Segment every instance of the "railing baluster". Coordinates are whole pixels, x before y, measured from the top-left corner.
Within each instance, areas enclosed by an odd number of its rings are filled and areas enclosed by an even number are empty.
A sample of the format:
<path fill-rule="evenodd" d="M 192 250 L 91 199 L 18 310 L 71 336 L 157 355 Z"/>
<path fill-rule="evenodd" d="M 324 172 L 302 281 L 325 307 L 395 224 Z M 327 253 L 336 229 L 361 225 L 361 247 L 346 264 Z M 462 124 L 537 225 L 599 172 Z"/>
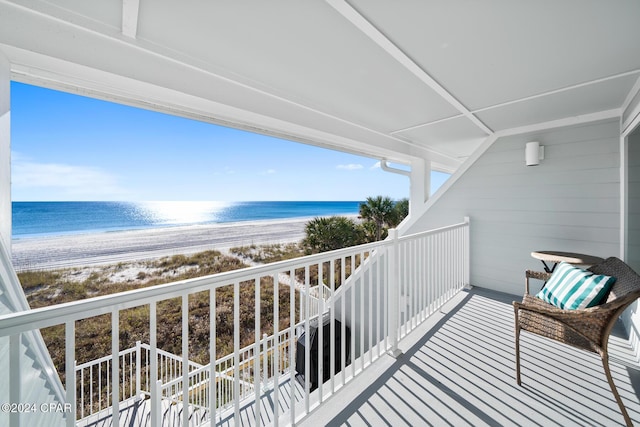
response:
<path fill-rule="evenodd" d="M 318 300 L 318 328 L 317 332 L 318 340 L 318 357 L 317 361 L 318 375 L 317 381 L 318 385 L 318 390 L 319 402 L 323 403 L 323 395 L 324 363 L 324 324 L 324 299 L 320 297 Z M 324 262 L 318 262 L 318 284 L 317 282 L 318 290 L 323 285 L 323 272 Z"/>
<path fill-rule="evenodd" d="M 190 404 L 189 399 L 189 335 L 189 311 L 188 313 L 189 298 L 189 294 L 184 294 L 181 299 L 182 305 L 182 384 L 182 426 L 189 426 L 189 408 Z"/>
<path fill-rule="evenodd" d="M 445 233 L 446 243 L 445 247 L 446 259 L 446 272 L 447 276 L 446 285 L 445 300 L 448 300 L 451 296 L 454 285 L 453 276 L 453 270 L 452 247 L 452 243 L 453 229 Z"/>
<path fill-rule="evenodd" d="M 161 416 L 161 400 L 159 382 L 161 386 L 161 383 L 158 379 L 158 365 L 157 342 L 157 303 L 152 301 L 149 305 L 150 309 L 149 322 L 150 344 L 150 373 L 151 413 L 151 426 L 158 426 L 162 425 Z"/>
<path fill-rule="evenodd" d="M 256 277 L 254 280 L 254 294 L 255 298 L 254 316 L 255 322 L 254 326 L 255 332 L 254 355 L 254 389 L 255 395 L 254 399 L 255 423 L 256 427 L 260 425 L 261 392 L 260 357 L 261 335 L 260 337 L 261 329 L 261 293 L 260 278 Z"/>
<path fill-rule="evenodd" d="M 375 261 L 376 269 L 376 308 L 375 312 L 377 313 L 375 325 L 376 331 L 376 338 L 377 358 L 381 357 L 381 353 L 382 339 L 381 322 L 384 317 L 383 310 L 381 310 L 382 306 L 382 298 L 381 275 L 381 261 L 379 255 L 381 254 L 377 252 L 378 256 Z"/>
<path fill-rule="evenodd" d="M 80 404 L 80 413 L 81 418 L 84 418 L 84 403 L 85 405 L 84 398 L 84 369 L 80 369 L 80 396 L 79 400 Z M 75 375 L 75 369 L 74 371 L 74 377 Z"/>
<path fill-rule="evenodd" d="M 240 404 L 239 400 L 240 392 L 239 363 L 239 354 L 236 350 L 234 353 L 234 385 L 233 389 L 234 409 L 234 425 L 240 425 L 241 422 L 240 417 Z M 234 310 L 234 349 L 240 349 L 240 302 L 239 295 L 240 291 L 239 286 L 239 282 L 235 281 L 233 284 Z"/>
<path fill-rule="evenodd" d="M 422 291 L 422 321 L 426 320 L 428 313 L 428 265 L 427 261 L 428 257 L 428 236 L 426 236 L 421 239 L 421 243 L 422 253 L 420 259 L 424 261 L 421 263 L 422 267 L 421 273 Z"/>
<path fill-rule="evenodd" d="M 266 387 L 267 383 L 270 378 L 269 373 L 268 348 L 268 335 L 264 332 L 262 337 L 263 361 L 263 379 L 262 383 L 263 389 Z"/>
<path fill-rule="evenodd" d="M 350 319 L 351 329 L 351 340 L 350 344 L 351 364 L 352 377 L 355 377 L 355 370 L 356 342 L 355 338 L 356 334 L 355 322 L 356 318 L 356 308 L 355 302 L 356 296 L 357 278 L 354 274 L 355 270 L 355 253 L 352 253 L 350 261 L 351 267 L 351 274 L 355 279 L 352 284 L 350 291 L 351 301 Z"/>
<path fill-rule="evenodd" d="M 443 281 L 442 273 L 441 269 L 435 269 L 436 273 L 436 307 L 439 307 L 441 304 L 442 285 Z M 441 251 L 436 251 L 435 256 L 436 260 L 435 261 L 435 266 L 442 266 Z M 437 234 L 435 239 L 435 243 L 437 248 L 442 248 L 441 240 L 441 235 Z"/>
<path fill-rule="evenodd" d="M 218 316 L 218 312 L 216 306 L 216 289 L 215 287 L 209 290 L 209 364 L 210 368 L 209 373 L 209 418 L 213 427 L 216 423 L 216 413 L 218 406 L 218 382 L 217 371 L 216 339 L 216 321 Z"/>
<path fill-rule="evenodd" d="M 367 333 L 368 337 L 368 343 L 369 364 L 373 364 L 373 293 L 374 269 L 369 267 L 369 272 L 367 280 L 367 291 L 368 299 L 367 297 L 368 319 L 368 329 Z M 369 262 L 371 262 L 371 254 L 369 254 Z"/>
<path fill-rule="evenodd" d="M 129 394 L 128 399 L 134 396 L 134 389 L 135 383 L 137 378 L 135 370 L 135 363 L 133 360 L 134 355 L 133 353 L 129 353 Z"/>
<path fill-rule="evenodd" d="M 141 395 L 141 358 L 142 360 L 141 353 L 141 342 L 136 340 L 136 381 L 136 399 L 139 400 Z"/>
<path fill-rule="evenodd" d="M 93 366 L 92 364 L 89 368 L 89 376 L 90 380 L 89 385 L 90 390 L 89 395 L 89 399 L 90 407 L 89 412 L 93 414 L 93 377 L 94 379 L 93 372 Z"/>
<path fill-rule="evenodd" d="M 341 272 L 340 283 L 341 294 L 340 298 L 341 304 L 341 316 L 340 320 L 341 324 L 341 340 L 340 344 L 341 358 L 341 384 L 344 385 L 346 380 L 346 333 L 345 310 L 345 304 L 346 294 L 345 290 L 346 272 L 346 259 L 344 256 L 340 258 L 340 268 Z"/>
<path fill-rule="evenodd" d="M 115 309 L 112 313 L 112 359 L 112 407 L 113 409 L 112 418 L 114 426 L 119 425 L 119 388 L 118 384 L 119 376 L 119 311 Z"/>
<path fill-rule="evenodd" d="M 98 410 L 101 411 L 102 409 L 102 367 L 103 364 L 101 362 L 98 366 L 98 387 L 99 391 L 98 398 Z"/>
<path fill-rule="evenodd" d="M 415 327 L 414 299 L 415 295 L 414 291 L 415 281 L 413 280 L 413 276 L 415 268 L 414 247 L 415 240 L 412 239 L 407 241 L 405 245 L 406 256 L 405 269 L 405 284 L 406 294 L 403 302 L 406 304 L 406 310 L 408 313 L 406 317 L 407 326 L 405 336 Z"/>
<path fill-rule="evenodd" d="M 331 395 L 335 393 L 335 340 L 336 335 L 335 328 L 335 298 L 333 298 L 335 287 L 335 262 L 333 258 L 329 261 L 329 273 L 330 297 L 330 305 L 329 309 L 330 315 L 330 326 L 329 328 L 330 332 L 329 349 L 330 353 L 329 358 L 330 379 Z"/>
<path fill-rule="evenodd" d="M 401 259 L 407 262 L 403 262 L 402 289 L 401 307 L 404 314 L 402 321 L 404 326 L 404 332 L 401 337 L 405 336 L 409 333 L 411 324 L 411 313 L 410 309 L 411 305 L 410 296 L 410 272 L 409 268 L 411 264 L 411 260 L 409 250 L 411 241 L 407 241 L 402 243 L 402 254 Z"/>
<path fill-rule="evenodd" d="M 465 255 L 464 260 L 464 280 L 465 286 L 470 286 L 471 260 L 470 256 L 471 252 L 470 241 L 470 217 L 465 217 L 465 223 L 466 225 L 464 229 L 464 239 L 463 237 Z"/>
<path fill-rule="evenodd" d="M 365 311 L 366 307 L 365 302 L 365 293 L 364 295 L 367 279 L 367 275 L 363 273 L 360 283 L 360 293 L 359 297 L 360 305 L 360 352 L 361 370 L 364 370 L 365 366 L 365 338 L 367 337 L 365 329 Z M 360 253 L 360 268 L 363 268 L 365 261 L 365 253 L 364 251 Z M 368 273 L 371 274 L 370 270 Z"/>
<path fill-rule="evenodd" d="M 291 268 L 289 274 L 290 280 L 289 284 L 290 288 L 290 322 L 288 342 L 289 358 L 289 362 L 288 367 L 290 375 L 289 374 L 290 394 L 290 424 L 295 426 L 295 406 L 296 402 L 295 393 L 296 392 L 294 375 L 295 369 L 294 349 L 295 345 L 295 312 L 296 302 L 295 304 L 296 286 L 295 269 Z"/>
<path fill-rule="evenodd" d="M 390 289 L 389 302 L 389 332 L 391 343 L 391 350 L 390 352 L 393 357 L 398 357 L 401 353 L 398 348 L 399 332 L 399 299 L 400 285 L 399 254 L 398 233 L 396 229 L 390 229 L 389 234 L 392 241 L 390 260 L 389 276 L 388 280 Z"/>
<path fill-rule="evenodd" d="M 304 353 L 305 351 L 304 360 L 305 360 L 304 389 L 305 412 L 307 415 L 310 411 L 310 403 L 309 399 L 310 389 L 310 348 L 311 344 L 310 339 L 310 297 L 310 270 L 309 265 L 305 265 L 305 282 L 304 286 L 305 292 L 305 332 Z"/>
<path fill-rule="evenodd" d="M 414 324 L 414 328 L 421 323 L 420 314 L 420 302 L 421 292 L 420 277 L 419 273 L 421 268 L 420 257 L 420 240 L 416 238 L 413 242 L 413 253 L 412 257 L 413 263 L 413 289 L 414 291 L 412 297 L 413 308 Z"/>
<path fill-rule="evenodd" d="M 279 396 L 280 392 L 279 387 L 279 342 L 278 338 L 279 334 L 279 305 L 280 301 L 279 294 L 279 284 L 278 275 L 276 272 L 273 276 L 274 299 L 273 306 L 273 338 L 274 342 L 273 353 L 274 370 L 273 374 L 274 390 L 273 394 L 274 406 L 274 425 L 277 427 L 279 423 Z"/>
<path fill-rule="evenodd" d="M 419 261 L 423 260 L 422 254 L 423 256 L 422 248 L 423 238 L 416 239 L 416 249 L 415 260 L 416 269 L 415 273 L 416 293 L 416 321 L 418 325 L 422 323 L 423 319 L 423 309 L 422 311 L 423 303 L 422 299 L 424 287 L 423 285 L 422 276 L 423 263 Z"/>

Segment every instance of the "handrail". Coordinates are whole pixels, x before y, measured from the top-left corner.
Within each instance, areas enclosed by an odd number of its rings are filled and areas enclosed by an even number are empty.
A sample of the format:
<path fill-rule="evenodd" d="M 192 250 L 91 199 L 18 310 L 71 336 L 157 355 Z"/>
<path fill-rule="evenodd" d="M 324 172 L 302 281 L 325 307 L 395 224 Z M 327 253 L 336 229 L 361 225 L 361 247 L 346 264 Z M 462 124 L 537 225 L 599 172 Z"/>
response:
<path fill-rule="evenodd" d="M 161 349 L 156 349 L 157 355 L 160 356 L 164 356 L 180 362 L 182 362 L 182 357 L 166 351 Z M 203 365 L 196 362 L 190 360 L 188 365 L 192 366 L 197 369 L 198 368 L 202 367 Z M 152 350 L 150 345 L 145 343 L 141 343 L 141 347 L 148 351 Z"/>
<path fill-rule="evenodd" d="M 112 360 L 112 355 L 107 355 L 100 358 L 91 360 L 81 364 L 77 364 L 75 368 L 76 372 L 80 370 L 85 369 L 103 362 L 110 361 Z M 131 347 L 120 351 L 119 354 L 121 357 L 136 351 L 136 347 Z"/>
<path fill-rule="evenodd" d="M 444 232 L 453 230 L 463 228 L 469 225 L 468 218 L 467 216 L 464 222 L 450 225 L 415 233 L 404 235 L 399 236 L 397 240 L 401 241 L 419 238 L 433 235 L 440 234 Z M 386 242 L 390 241 L 390 238 L 388 238 L 384 241 Z"/>
<path fill-rule="evenodd" d="M 4 326 L 0 330 L 0 337 L 7 336 L 39 328 L 49 327 L 71 321 L 75 321 L 101 314 L 110 314 L 115 306 L 122 310 L 184 295 L 222 287 L 234 282 L 253 277 L 267 274 L 272 271 L 278 270 L 283 271 L 294 268 L 298 268 L 302 264 L 309 265 L 333 258 L 338 258 L 345 254 L 349 254 L 357 250 L 362 251 L 371 250 L 380 246 L 388 245 L 389 241 L 382 241 L 291 259 L 212 275 L 127 291 L 115 294 L 96 297 L 50 306 L 33 309 L 23 312 L 0 315 L 0 323 Z"/>

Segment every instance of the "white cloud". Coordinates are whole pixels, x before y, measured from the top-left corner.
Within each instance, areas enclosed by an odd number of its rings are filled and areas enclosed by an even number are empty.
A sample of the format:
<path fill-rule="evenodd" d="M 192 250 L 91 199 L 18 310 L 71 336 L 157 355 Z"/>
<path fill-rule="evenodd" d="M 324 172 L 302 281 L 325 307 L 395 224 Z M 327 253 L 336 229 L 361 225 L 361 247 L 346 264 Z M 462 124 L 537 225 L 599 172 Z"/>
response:
<path fill-rule="evenodd" d="M 346 170 L 356 170 L 363 169 L 363 165 L 359 164 L 355 164 L 351 163 L 352 164 L 343 164 L 339 165 L 336 167 L 337 169 Z"/>
<path fill-rule="evenodd" d="M 276 170 L 274 169 L 268 169 L 266 172 L 266 174 L 275 174 L 276 172 Z"/>
<path fill-rule="evenodd" d="M 377 162 L 373 165 L 370 167 L 370 171 L 371 170 L 377 169 L 381 167 L 381 162 L 379 161 Z"/>
<path fill-rule="evenodd" d="M 51 197 L 56 198 L 73 197 L 77 199 L 91 198 L 93 200 L 99 200 L 104 196 L 122 195 L 129 192 L 120 186 L 115 176 L 97 167 L 83 166 L 54 163 L 40 163 L 28 160 L 14 154 L 12 164 L 12 189 L 19 191 L 24 190 L 28 191 L 40 189 L 50 191 Z"/>

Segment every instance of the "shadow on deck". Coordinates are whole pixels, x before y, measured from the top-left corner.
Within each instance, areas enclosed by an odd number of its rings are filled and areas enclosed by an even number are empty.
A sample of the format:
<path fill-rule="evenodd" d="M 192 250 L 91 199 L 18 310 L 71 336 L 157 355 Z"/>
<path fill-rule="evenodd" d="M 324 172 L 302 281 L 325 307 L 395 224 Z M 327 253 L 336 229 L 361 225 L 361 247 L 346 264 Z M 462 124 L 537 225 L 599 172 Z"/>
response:
<path fill-rule="evenodd" d="M 325 425 L 371 426 L 386 425 L 513 426 L 624 425 L 624 421 L 608 385 L 598 356 L 523 332 L 521 342 L 523 386 L 516 385 L 512 296 L 483 290 L 460 293 L 435 316 L 399 343 L 404 353 L 397 360 L 385 355 L 374 367 L 360 375 L 318 411 L 310 415 L 301 425 Z M 611 370 L 618 389 L 634 423 L 640 426 L 640 370 L 629 345 L 619 330 L 610 340 Z"/>

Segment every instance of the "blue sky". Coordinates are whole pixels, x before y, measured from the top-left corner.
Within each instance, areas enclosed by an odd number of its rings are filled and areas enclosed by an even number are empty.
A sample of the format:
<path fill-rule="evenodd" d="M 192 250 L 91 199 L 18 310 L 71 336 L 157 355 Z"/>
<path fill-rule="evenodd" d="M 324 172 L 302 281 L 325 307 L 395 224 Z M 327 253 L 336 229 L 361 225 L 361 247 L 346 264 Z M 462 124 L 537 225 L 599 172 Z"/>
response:
<path fill-rule="evenodd" d="M 369 196 L 381 195 L 399 199 L 409 196 L 409 177 L 381 171 L 377 160 L 214 125 L 14 82 L 11 87 L 12 200 L 17 201 L 34 201 L 101 200 L 108 201 L 189 200 L 231 201 L 294 200 L 363 200 Z M 433 173 L 431 187 L 437 187 L 447 178 L 447 174 Z"/>

